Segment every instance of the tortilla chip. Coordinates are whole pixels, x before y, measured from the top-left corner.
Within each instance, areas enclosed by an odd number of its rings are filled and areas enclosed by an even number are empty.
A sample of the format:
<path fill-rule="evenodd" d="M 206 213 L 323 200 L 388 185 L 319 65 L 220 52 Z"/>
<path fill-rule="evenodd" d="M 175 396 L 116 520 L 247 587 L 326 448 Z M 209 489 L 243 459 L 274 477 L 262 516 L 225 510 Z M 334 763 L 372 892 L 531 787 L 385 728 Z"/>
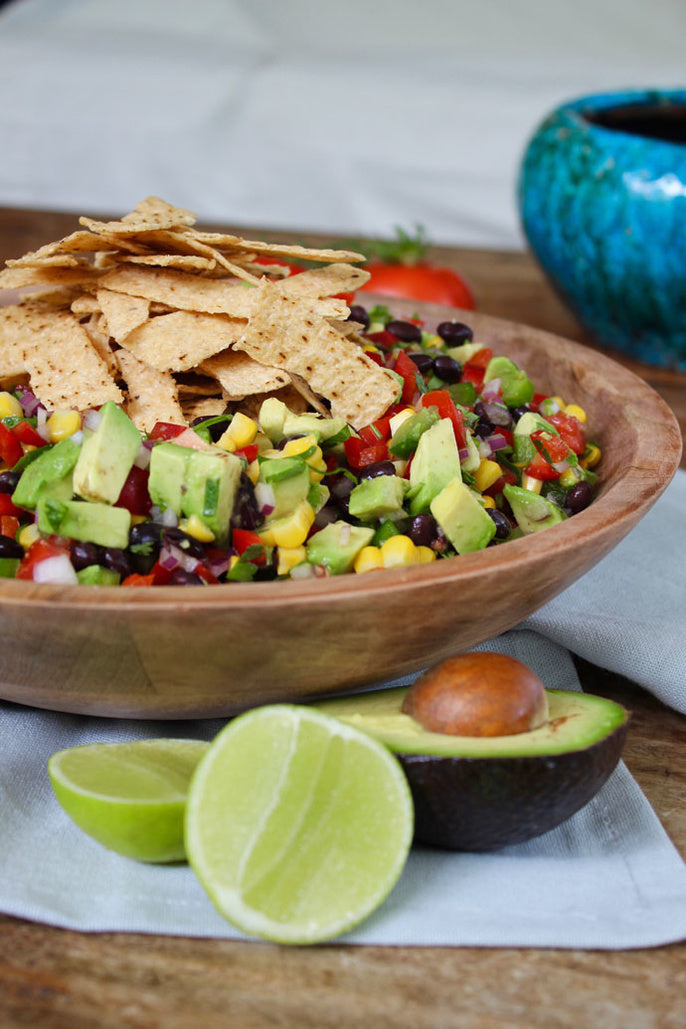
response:
<path fill-rule="evenodd" d="M 333 415 L 342 417 L 356 429 L 378 419 L 396 399 L 399 385 L 392 374 L 372 361 L 360 347 L 335 331 L 326 321 L 318 317 L 309 301 L 285 296 L 279 286 L 265 281 L 260 288 L 261 301 L 250 318 L 244 334 L 234 345 L 262 364 L 281 368 L 304 379 L 315 393 L 329 401 Z"/>
<path fill-rule="evenodd" d="M 6 268 L 0 271 L 0 289 L 17 289 L 35 285 L 40 286 L 80 286 L 96 281 L 102 273 L 98 270 L 89 265 L 80 266 L 76 268 L 55 268 L 41 265 L 36 267 L 26 267 Z"/>
<path fill-rule="evenodd" d="M 122 344 L 140 360 L 159 370 L 174 371 L 185 371 L 196 367 L 209 357 L 228 347 L 242 336 L 244 323 L 223 315 L 211 315 L 185 311 L 176 311 L 151 318 L 122 340 Z"/>
<path fill-rule="evenodd" d="M 215 259 L 192 254 L 150 254 L 144 255 L 140 254 L 126 257 L 126 263 L 139 264 L 161 267 L 171 267 L 183 270 L 199 271 L 212 270 L 216 267 L 217 263 Z"/>
<path fill-rule="evenodd" d="M 188 424 L 192 424 L 195 419 L 216 417 L 225 413 L 227 405 L 226 401 L 220 397 L 195 397 L 180 401 L 184 417 Z"/>
<path fill-rule="evenodd" d="M 131 353 L 122 349 L 117 354 L 120 370 L 127 387 L 124 403 L 125 411 L 140 431 L 145 433 L 151 431 L 157 421 L 163 421 L 182 425 L 186 423 L 179 401 L 177 389 L 173 377 L 170 373 L 157 370 L 141 362 Z"/>
<path fill-rule="evenodd" d="M 367 282 L 371 277 L 369 272 L 344 263 L 339 265 L 330 265 L 320 268 L 307 270 L 301 273 L 290 276 L 281 283 L 280 287 L 285 294 L 289 296 L 322 298 L 341 293 L 349 293 L 354 292 Z"/>
<path fill-rule="evenodd" d="M 290 376 L 285 371 L 260 364 L 247 354 L 239 350 L 227 349 L 205 360 L 200 366 L 200 371 L 214 378 L 220 385 L 226 397 L 238 399 L 256 393 L 261 393 L 280 388 L 290 383 Z"/>
<path fill-rule="evenodd" d="M 14 305 L 7 307 L 0 308 L 0 368 L 3 379 L 16 377 L 26 373 L 26 364 L 25 349 L 27 334 L 27 321 L 25 307 Z"/>
<path fill-rule="evenodd" d="M 147 321 L 149 317 L 149 301 L 139 297 L 132 297 L 105 289 L 98 289 L 96 298 L 105 317 L 109 329 L 109 333 L 117 342 L 121 343 L 136 329 Z"/>
<path fill-rule="evenodd" d="M 119 370 L 115 354 L 110 344 L 109 330 L 102 314 L 95 311 L 87 321 L 81 323 L 94 348 L 106 365 L 113 379 L 117 379 Z"/>
<path fill-rule="evenodd" d="M 197 374 L 194 370 L 189 372 L 175 373 L 174 378 L 176 382 L 180 398 L 189 397 L 215 397 L 221 394 L 221 388 L 216 379 L 203 375 Z"/>
<path fill-rule="evenodd" d="M 193 225 L 196 219 L 196 215 L 187 210 L 175 207 L 154 196 L 150 196 L 138 204 L 135 209 L 120 220 L 104 222 L 84 217 L 79 218 L 79 223 L 95 233 L 106 233 L 114 235 L 124 234 L 125 235 L 153 229 L 171 229 Z"/>
<path fill-rule="evenodd" d="M 25 322 L 23 344 L 25 370 L 29 373 L 32 390 L 48 410 L 70 408 L 81 410 L 97 407 L 109 400 L 120 404 L 123 398 L 121 392 L 112 378 L 105 362 L 96 351 L 85 329 L 71 313 L 27 305 L 23 310 Z"/>
<path fill-rule="evenodd" d="M 358 263 L 367 259 L 364 255 L 354 251 L 325 248 L 310 247 L 294 244 L 282 244 L 251 240 L 219 233 L 194 231 L 194 236 L 201 242 L 219 248 L 240 250 L 249 253 L 277 258 L 297 260 L 308 260 L 318 262 L 341 262 Z"/>

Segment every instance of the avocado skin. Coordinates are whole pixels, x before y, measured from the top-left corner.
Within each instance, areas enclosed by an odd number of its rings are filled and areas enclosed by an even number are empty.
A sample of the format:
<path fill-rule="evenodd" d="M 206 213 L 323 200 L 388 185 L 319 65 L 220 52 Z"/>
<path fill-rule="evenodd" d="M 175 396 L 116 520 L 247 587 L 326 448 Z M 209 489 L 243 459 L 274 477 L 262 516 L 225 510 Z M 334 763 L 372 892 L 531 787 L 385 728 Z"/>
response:
<path fill-rule="evenodd" d="M 415 843 L 446 849 L 469 852 L 488 852 L 532 839 L 557 827 L 588 803 L 608 779 L 620 759 L 628 728 L 628 719 L 605 738 L 587 748 L 549 756 L 489 758 L 457 757 L 396 753 L 409 781 L 415 807 Z"/>

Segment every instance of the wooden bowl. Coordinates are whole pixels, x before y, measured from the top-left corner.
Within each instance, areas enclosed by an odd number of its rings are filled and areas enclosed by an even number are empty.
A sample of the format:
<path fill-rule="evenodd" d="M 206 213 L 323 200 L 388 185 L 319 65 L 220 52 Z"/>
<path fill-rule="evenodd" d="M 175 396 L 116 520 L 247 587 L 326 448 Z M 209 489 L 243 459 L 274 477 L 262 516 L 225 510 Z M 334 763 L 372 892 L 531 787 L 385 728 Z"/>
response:
<path fill-rule="evenodd" d="M 473 325 L 477 336 L 522 365 L 540 388 L 579 404 L 587 411 L 590 432 L 604 450 L 597 496 L 589 508 L 560 525 L 501 546 L 423 566 L 304 581 L 232 584 L 204 588 L 162 587 L 146 589 L 43 585 L 0 579 L 0 697 L 23 704 L 60 711 L 116 717 L 171 718 L 227 716 L 257 704 L 280 701 L 304 701 L 372 686 L 468 649 L 514 626 L 579 578 L 620 542 L 663 492 L 678 466 L 682 442 L 676 419 L 661 398 L 639 378 L 601 354 L 548 333 L 481 315 L 412 302 L 393 302 L 399 316 L 421 310 L 430 325 L 455 316 Z"/>

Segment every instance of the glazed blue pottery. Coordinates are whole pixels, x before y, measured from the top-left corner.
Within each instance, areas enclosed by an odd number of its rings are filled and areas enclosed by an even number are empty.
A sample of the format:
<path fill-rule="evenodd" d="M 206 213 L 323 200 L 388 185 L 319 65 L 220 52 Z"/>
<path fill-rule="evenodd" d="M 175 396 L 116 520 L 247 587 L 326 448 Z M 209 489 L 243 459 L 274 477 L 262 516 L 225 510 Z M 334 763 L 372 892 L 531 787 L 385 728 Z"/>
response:
<path fill-rule="evenodd" d="M 548 279 L 594 341 L 651 365 L 686 371 L 686 89 L 672 90 L 636 90 L 584 96 L 559 106 L 541 123 L 525 149 L 518 182 L 518 203 L 523 229 L 529 244 Z"/>

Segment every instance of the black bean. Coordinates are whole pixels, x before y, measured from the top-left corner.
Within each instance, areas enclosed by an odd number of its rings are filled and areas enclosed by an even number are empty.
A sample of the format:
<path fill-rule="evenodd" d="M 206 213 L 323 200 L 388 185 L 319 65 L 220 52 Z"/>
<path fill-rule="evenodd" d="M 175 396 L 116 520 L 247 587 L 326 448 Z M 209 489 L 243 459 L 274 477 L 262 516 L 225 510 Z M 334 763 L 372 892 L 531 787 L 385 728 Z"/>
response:
<path fill-rule="evenodd" d="M 102 548 L 100 561 L 98 563 L 118 573 L 123 579 L 135 572 L 137 570 L 132 556 L 122 549 L 113 547 Z"/>
<path fill-rule="evenodd" d="M 488 423 L 494 427 L 510 427 L 513 422 L 512 414 L 508 408 L 501 404 L 488 401 L 479 400 L 474 405 L 474 413 L 478 415 L 480 419 Z"/>
<path fill-rule="evenodd" d="M 592 499 L 593 493 L 591 485 L 586 481 L 580 481 L 570 488 L 565 498 L 564 506 L 567 513 L 573 515 L 588 507 Z"/>
<path fill-rule="evenodd" d="M 152 551 L 158 552 L 160 548 L 163 534 L 165 527 L 160 524 L 153 521 L 145 521 L 133 525 L 129 532 L 129 547 L 144 547 L 148 548 Z"/>
<path fill-rule="evenodd" d="M 459 362 L 446 354 L 440 354 L 434 360 L 433 365 L 435 374 L 441 378 L 444 382 L 452 384 L 460 381 L 462 374 L 462 368 Z"/>
<path fill-rule="evenodd" d="M 73 541 L 70 548 L 70 554 L 71 562 L 75 570 L 78 571 L 84 568 L 102 563 L 102 548 L 94 543 L 85 541 Z"/>
<path fill-rule="evenodd" d="M 512 416 L 515 421 L 519 420 L 524 414 L 529 413 L 530 409 L 527 405 L 521 405 L 511 409 Z"/>
<path fill-rule="evenodd" d="M 234 506 L 234 510 L 231 520 L 231 526 L 251 530 L 255 530 L 263 524 L 265 517 L 260 510 L 255 496 L 254 487 L 246 473 L 242 472 Z"/>
<path fill-rule="evenodd" d="M 0 473 L 0 493 L 10 494 L 14 492 L 22 473 L 11 470 L 7 470 Z"/>
<path fill-rule="evenodd" d="M 390 332 L 398 339 L 402 342 L 411 343 L 421 342 L 422 334 L 420 327 L 411 322 L 402 320 L 391 320 L 385 325 L 386 331 Z"/>
<path fill-rule="evenodd" d="M 356 483 L 354 479 L 343 473 L 336 473 L 325 480 L 330 490 L 331 495 L 338 503 L 347 502 Z"/>
<path fill-rule="evenodd" d="M 434 358 L 429 354 L 421 352 L 408 352 L 407 356 L 412 360 L 422 374 L 427 374 L 433 370 Z"/>
<path fill-rule="evenodd" d="M 368 464 L 361 469 L 359 473 L 360 479 L 369 479 L 387 475 L 396 475 L 396 468 L 390 460 L 375 462 Z"/>
<path fill-rule="evenodd" d="M 204 581 L 200 576 L 193 572 L 177 567 L 172 573 L 169 582 L 173 585 L 191 586 L 194 585 L 203 585 Z"/>
<path fill-rule="evenodd" d="M 512 529 L 512 525 L 509 519 L 503 512 L 496 508 L 486 508 L 487 512 L 493 521 L 496 527 L 495 538 L 500 540 L 507 539 Z"/>
<path fill-rule="evenodd" d="M 370 321 L 369 315 L 366 309 L 362 305 L 357 304 L 350 306 L 350 311 L 349 320 L 362 325 L 365 329 L 369 327 Z"/>
<path fill-rule="evenodd" d="M 446 343 L 455 346 L 472 341 L 473 337 L 473 332 L 471 328 L 463 323 L 455 321 L 447 321 L 440 323 L 437 327 L 436 332 Z"/>
<path fill-rule="evenodd" d="M 13 538 L 4 535 L 0 535 L 0 558 L 22 558 L 24 553 L 22 546 Z"/>
<path fill-rule="evenodd" d="M 165 530 L 165 540 L 170 544 L 177 547 L 187 554 L 199 560 L 204 561 L 206 556 L 203 544 L 196 538 L 188 534 L 178 527 L 173 527 Z"/>
<path fill-rule="evenodd" d="M 416 546 L 425 546 L 430 547 L 438 535 L 438 524 L 431 514 L 421 514 L 414 517 L 410 523 L 408 534 Z"/>

